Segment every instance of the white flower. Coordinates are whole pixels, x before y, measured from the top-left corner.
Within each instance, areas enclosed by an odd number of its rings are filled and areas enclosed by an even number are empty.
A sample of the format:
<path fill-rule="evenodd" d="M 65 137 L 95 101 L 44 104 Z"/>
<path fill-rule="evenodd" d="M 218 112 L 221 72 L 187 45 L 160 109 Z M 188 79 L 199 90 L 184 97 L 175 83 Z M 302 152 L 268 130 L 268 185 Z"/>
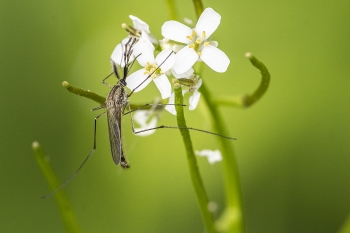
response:
<path fill-rule="evenodd" d="M 162 35 L 168 39 L 186 44 L 187 46 L 180 50 L 176 55 L 176 61 L 173 68 L 175 72 L 180 74 L 185 72 L 191 68 L 196 61 L 200 59 L 216 72 L 225 72 L 230 62 L 230 60 L 224 52 L 217 48 L 217 42 L 213 41 L 209 41 L 209 38 L 219 25 L 222 17 L 211 8 L 206 8 L 200 17 L 194 29 L 192 29 L 185 25 L 176 21 L 168 21 L 163 24 L 162 29 Z"/>
<path fill-rule="evenodd" d="M 156 38 L 152 35 L 149 29 L 149 25 L 137 17 L 132 15 L 129 15 L 129 18 L 133 21 L 133 25 L 136 30 L 143 32 L 145 32 L 149 39 L 153 44 L 158 44 L 158 42 Z"/>
<path fill-rule="evenodd" d="M 190 103 L 189 110 L 193 111 L 191 110 L 194 110 L 197 106 L 201 95 L 202 94 L 198 92 L 198 90 L 202 84 L 202 79 L 199 79 L 197 84 L 193 87 L 191 87 L 195 89 L 194 90 L 192 95 L 189 99 L 189 105 Z"/>
<path fill-rule="evenodd" d="M 166 72 L 171 69 L 175 61 L 175 56 L 171 50 L 164 50 L 158 54 L 156 58 L 154 58 L 153 50 L 148 47 L 144 43 L 144 46 L 134 47 L 134 54 L 141 53 L 143 54 L 138 57 L 138 61 L 144 68 L 137 71 L 131 74 L 126 80 L 128 88 L 137 92 L 143 89 L 153 80 L 160 92 L 163 99 L 170 97 L 171 93 L 171 85 L 165 73 Z M 161 63 L 162 65 L 157 69 L 157 68 Z M 150 73 L 152 75 L 149 77 Z"/>
<path fill-rule="evenodd" d="M 195 154 L 198 156 L 207 156 L 209 164 L 213 164 L 217 162 L 222 161 L 222 156 L 220 151 L 218 150 L 213 150 L 205 149 L 201 151 L 197 151 L 196 149 Z"/>
<path fill-rule="evenodd" d="M 122 67 L 126 66 L 125 65 L 124 55 L 125 49 L 125 44 L 127 44 L 129 42 L 130 38 L 128 37 L 124 39 L 123 38 L 122 42 L 117 45 L 111 55 L 111 60 Z M 131 56 L 129 60 L 130 61 L 132 61 L 134 58 L 134 56 Z"/>
<path fill-rule="evenodd" d="M 137 42 L 134 45 L 134 52 L 129 60 L 130 61 L 131 61 L 136 57 L 142 53 L 138 52 L 141 51 L 144 49 L 154 50 L 154 45 L 152 44 L 158 44 L 158 42 L 155 37 L 151 34 L 149 29 L 149 25 L 140 19 L 134 16 L 130 15 L 129 17 L 133 22 L 133 28 L 130 27 L 123 23 L 123 27 L 128 31 L 130 36 L 127 37 L 123 39 L 121 43 L 118 44 L 112 53 L 111 58 L 114 62 L 122 67 L 124 67 L 125 66 L 123 57 L 125 50 L 125 44 L 132 38 L 137 38 Z M 135 52 L 135 48 L 137 48 L 136 50 L 137 52 Z M 145 48 L 148 47 L 150 48 Z"/>
<path fill-rule="evenodd" d="M 199 102 L 201 94 L 198 90 L 202 84 L 202 79 L 198 79 L 198 82 L 194 85 L 189 88 L 189 91 L 185 90 L 182 91 L 183 96 L 186 92 L 194 93 L 189 97 L 189 110 L 194 110 L 197 106 Z M 174 106 L 175 100 L 174 102 L 175 94 L 176 93 L 172 92 L 168 102 L 169 105 L 166 105 L 165 110 L 174 115 L 176 115 L 175 104 Z"/>
<path fill-rule="evenodd" d="M 157 125 L 158 118 L 151 114 L 153 113 L 153 110 L 152 109 L 150 110 L 138 110 L 133 116 L 133 118 L 138 125 L 140 125 L 140 127 L 138 128 L 134 128 L 135 132 L 136 132 L 149 129 L 151 128 L 155 128 Z M 143 132 L 135 134 L 135 135 L 140 136 L 148 136 L 154 133 L 156 131 L 154 130 L 149 130 L 144 132 Z M 151 120 L 150 121 L 151 116 L 154 116 Z"/>

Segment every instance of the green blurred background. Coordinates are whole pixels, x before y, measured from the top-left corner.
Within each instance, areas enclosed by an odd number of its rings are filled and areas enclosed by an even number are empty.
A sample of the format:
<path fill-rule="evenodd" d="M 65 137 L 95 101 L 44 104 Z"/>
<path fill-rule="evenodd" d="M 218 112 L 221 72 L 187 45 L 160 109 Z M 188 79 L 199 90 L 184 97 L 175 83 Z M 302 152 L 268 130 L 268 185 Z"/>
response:
<path fill-rule="evenodd" d="M 231 136 L 239 138 L 234 142 L 241 177 L 248 232 L 337 232 L 350 212 L 350 138 L 349 79 L 350 1 L 343 0 L 333 1 L 276 1 L 204 1 L 205 7 L 211 7 L 222 16 L 221 24 L 213 36 L 220 43 L 219 47 L 231 58 L 231 65 L 226 73 L 218 74 L 205 67 L 204 78 L 214 95 L 251 93 L 260 82 L 259 73 L 243 55 L 249 51 L 266 64 L 272 75 L 270 88 L 262 100 L 247 110 L 221 107 Z M 93 143 L 93 119 L 100 113 L 89 111 L 99 104 L 67 92 L 61 85 L 63 80 L 105 95 L 110 90 L 100 82 L 110 71 L 109 57 L 115 46 L 125 35 L 120 23 L 132 24 L 127 15 L 136 15 L 150 25 L 152 33 L 160 37 L 160 27 L 171 16 L 166 1 L 140 1 L 136 3 L 123 0 L 80 1 L 74 0 L 29 0 L 21 2 L 2 0 L 0 4 L 0 32 L 1 116 L 1 178 L 0 223 L 1 232 L 64 232 L 54 197 L 44 200 L 38 199 L 50 191 L 35 161 L 31 148 L 32 141 L 36 140 L 40 142 L 49 156 L 52 165 L 62 181 L 72 174 L 90 151 Z M 127 172 L 114 165 L 110 154 L 106 120 L 104 116 L 98 121 L 97 150 L 79 174 L 65 189 L 71 200 L 79 224 L 84 232 L 203 232 L 204 228 L 191 184 L 184 149 L 179 132 L 175 130 L 159 130 L 152 136 L 143 138 L 132 135 L 129 117 L 124 118 L 124 141 L 126 154 L 132 166 Z M 219 216 L 225 204 L 223 190 L 221 164 L 209 165 L 205 158 L 199 158 L 198 162 L 211 200 L 219 204 L 215 217 Z M 211 130 L 204 102 L 200 102 L 198 110 L 186 114 L 189 126 Z M 194 149 L 215 149 L 219 147 L 218 141 L 214 136 L 193 132 Z M 131 96 L 132 103 L 151 102 L 159 93 L 153 84 L 144 91 Z M 192 1 L 178 0 L 176 4 L 180 19 L 186 17 L 195 19 Z M 175 118 L 166 112 L 162 114 L 161 124 L 175 125 Z"/>

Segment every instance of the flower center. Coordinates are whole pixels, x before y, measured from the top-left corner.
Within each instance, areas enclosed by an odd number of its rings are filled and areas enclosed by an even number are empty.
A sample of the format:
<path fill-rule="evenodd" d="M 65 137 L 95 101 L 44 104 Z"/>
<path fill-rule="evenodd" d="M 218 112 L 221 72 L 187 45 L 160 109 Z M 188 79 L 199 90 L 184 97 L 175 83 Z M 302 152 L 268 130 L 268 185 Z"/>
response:
<path fill-rule="evenodd" d="M 155 64 L 153 64 L 149 62 L 147 62 L 147 64 L 144 68 L 145 70 L 144 74 L 152 74 L 151 77 L 153 79 L 162 74 L 163 74 L 163 73 L 160 68 L 157 69 L 158 66 Z"/>
<path fill-rule="evenodd" d="M 201 50 L 206 46 L 210 44 L 210 40 L 209 42 L 207 37 L 206 39 L 206 33 L 207 32 L 203 31 L 201 36 L 199 37 L 196 32 L 195 29 L 192 29 L 192 35 L 187 36 L 188 39 L 192 41 L 189 43 L 189 47 L 194 49 L 198 54 L 200 57 L 201 53 Z"/>

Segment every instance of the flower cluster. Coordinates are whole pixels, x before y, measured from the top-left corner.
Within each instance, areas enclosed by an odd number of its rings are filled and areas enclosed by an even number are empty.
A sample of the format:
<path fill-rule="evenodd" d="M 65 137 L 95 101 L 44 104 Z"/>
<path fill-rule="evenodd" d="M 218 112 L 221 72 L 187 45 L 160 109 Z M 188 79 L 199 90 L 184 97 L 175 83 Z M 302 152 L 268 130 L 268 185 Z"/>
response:
<path fill-rule="evenodd" d="M 158 41 L 150 32 L 148 24 L 134 16 L 130 15 L 130 18 L 133 22 L 133 26 L 122 25 L 129 32 L 129 37 L 125 38 L 121 43 L 117 45 L 110 58 L 117 64 L 124 68 L 123 49 L 130 37 L 138 38 L 133 47 L 133 52 L 131 60 L 136 59 L 143 68 L 133 73 L 126 78 L 127 87 L 134 92 L 138 92 L 144 89 L 147 85 L 153 81 L 159 90 L 163 99 L 169 98 L 169 104 L 174 104 L 174 98 L 169 77 L 172 76 L 179 80 L 181 85 L 185 79 L 185 83 L 191 82 L 191 85 L 182 84 L 188 87 L 188 91 L 184 91 L 183 94 L 187 92 L 192 94 L 189 100 L 189 109 L 194 110 L 199 102 L 200 94 L 198 91 L 202 83 L 202 79 L 195 75 L 192 66 L 197 62 L 204 62 L 212 69 L 217 72 L 225 72 L 230 62 L 229 59 L 224 52 L 217 48 L 218 44 L 216 41 L 212 41 L 210 37 L 220 24 L 221 16 L 211 8 L 206 8 L 200 17 L 194 29 L 176 21 L 168 21 L 163 24 L 161 31 L 164 38 Z M 168 105 L 165 109 L 175 115 L 176 113 L 174 105 Z M 156 56 L 155 57 L 155 52 L 159 52 Z"/>
<path fill-rule="evenodd" d="M 130 35 L 115 47 L 110 59 L 121 67 L 125 67 L 125 61 L 134 62 L 135 58 L 142 68 L 129 75 L 126 79 L 126 86 L 133 92 L 138 92 L 144 89 L 147 85 L 153 81 L 159 90 L 163 99 L 169 98 L 168 103 L 165 109 L 172 114 L 176 115 L 174 100 L 175 97 L 169 79 L 170 75 L 174 77 L 176 83 L 186 87 L 181 94 L 189 93 L 189 110 L 194 110 L 197 106 L 199 102 L 201 94 L 198 90 L 201 86 L 203 81 L 198 75 L 194 73 L 193 65 L 197 62 L 204 62 L 212 69 L 217 72 L 226 72 L 230 61 L 224 52 L 217 48 L 218 43 L 209 39 L 220 24 L 221 16 L 211 8 L 207 8 L 201 15 L 195 27 L 191 28 L 183 24 L 176 21 L 168 21 L 163 24 L 161 31 L 164 38 L 158 41 L 150 32 L 148 24 L 134 16 L 130 15 L 130 18 L 133 22 L 133 26 L 122 25 Z M 135 135 L 146 136 L 154 133 L 157 123 L 158 117 L 154 112 L 154 108 L 148 110 L 136 111 L 134 118 L 136 124 L 141 127 L 134 128 L 136 132 L 141 132 Z M 222 160 L 220 151 L 204 150 L 195 152 L 199 156 L 205 156 L 211 164 Z M 132 54 L 124 54 L 126 46 L 132 46 Z M 130 37 L 134 38 L 132 44 L 126 45 L 131 42 Z M 129 59 L 124 59 L 126 55 Z"/>

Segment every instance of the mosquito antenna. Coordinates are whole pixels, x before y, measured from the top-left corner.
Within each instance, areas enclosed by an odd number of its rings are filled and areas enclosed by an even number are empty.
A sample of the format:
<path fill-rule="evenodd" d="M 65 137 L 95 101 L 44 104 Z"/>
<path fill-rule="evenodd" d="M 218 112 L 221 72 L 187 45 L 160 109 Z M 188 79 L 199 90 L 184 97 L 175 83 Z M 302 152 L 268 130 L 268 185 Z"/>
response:
<path fill-rule="evenodd" d="M 160 65 L 158 65 L 156 69 L 146 77 L 144 81 L 143 81 L 135 88 L 129 93 L 128 97 L 129 97 L 133 94 L 135 90 L 141 86 L 145 81 L 146 83 L 146 80 L 152 76 L 160 67 L 173 53 L 173 50 L 164 60 Z"/>

